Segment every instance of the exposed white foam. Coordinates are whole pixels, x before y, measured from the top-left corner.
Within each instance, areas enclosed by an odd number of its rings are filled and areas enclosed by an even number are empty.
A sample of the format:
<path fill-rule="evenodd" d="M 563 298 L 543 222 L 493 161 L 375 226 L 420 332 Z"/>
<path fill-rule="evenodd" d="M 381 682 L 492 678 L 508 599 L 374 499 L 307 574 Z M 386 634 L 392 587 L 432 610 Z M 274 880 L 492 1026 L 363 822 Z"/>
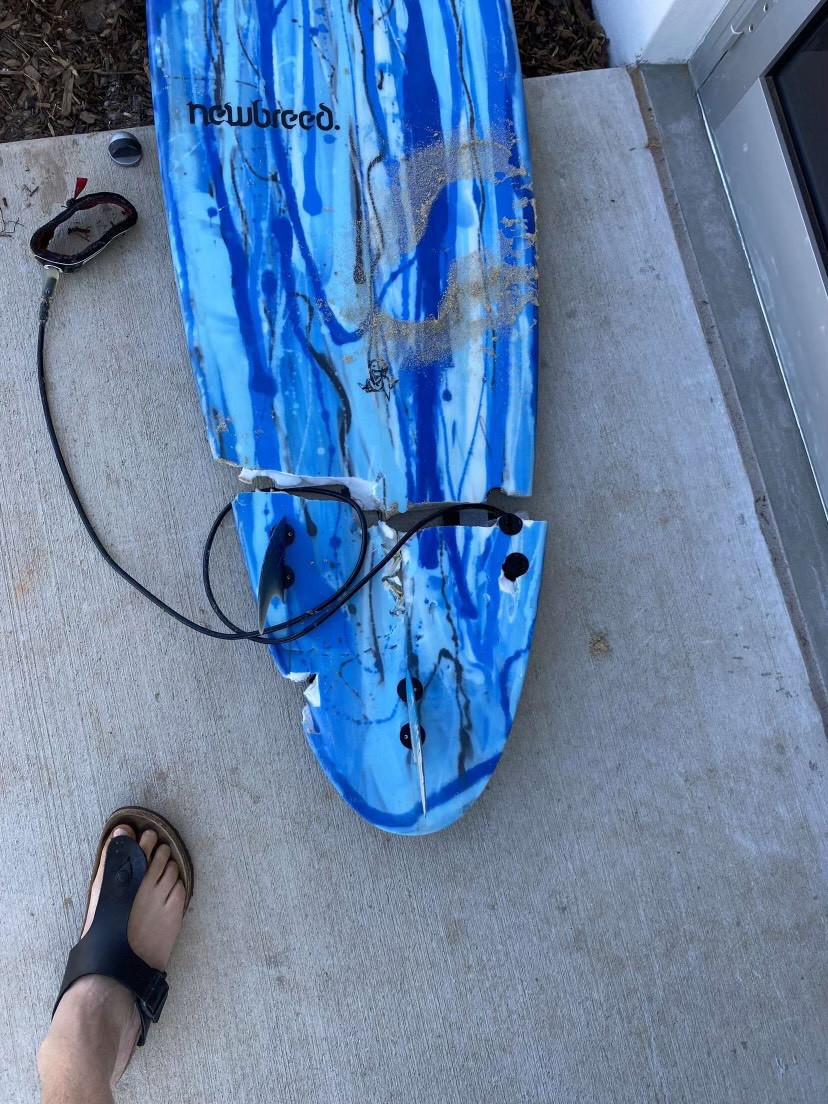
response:
<path fill-rule="evenodd" d="M 379 511 L 381 506 L 378 496 L 378 485 L 367 480 L 354 477 L 344 477 L 339 478 L 299 476 L 280 471 L 257 469 L 244 467 L 240 470 L 238 478 L 243 483 L 251 484 L 258 478 L 266 479 L 279 489 L 292 490 L 304 488 L 341 486 L 346 488 L 352 497 L 364 510 Z"/>
<path fill-rule="evenodd" d="M 312 682 L 307 686 L 304 692 L 304 696 L 309 705 L 320 709 L 320 703 L 319 680 L 315 677 Z"/>

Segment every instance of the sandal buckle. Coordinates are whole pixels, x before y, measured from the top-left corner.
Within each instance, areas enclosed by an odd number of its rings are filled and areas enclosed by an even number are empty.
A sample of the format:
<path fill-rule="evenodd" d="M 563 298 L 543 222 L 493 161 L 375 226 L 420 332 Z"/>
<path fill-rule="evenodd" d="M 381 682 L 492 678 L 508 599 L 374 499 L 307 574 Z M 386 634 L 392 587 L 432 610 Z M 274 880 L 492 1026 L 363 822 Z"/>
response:
<path fill-rule="evenodd" d="M 153 975 L 144 993 L 138 1002 L 142 1011 L 152 1023 L 158 1023 L 169 992 L 169 986 L 164 972 L 156 971 Z"/>

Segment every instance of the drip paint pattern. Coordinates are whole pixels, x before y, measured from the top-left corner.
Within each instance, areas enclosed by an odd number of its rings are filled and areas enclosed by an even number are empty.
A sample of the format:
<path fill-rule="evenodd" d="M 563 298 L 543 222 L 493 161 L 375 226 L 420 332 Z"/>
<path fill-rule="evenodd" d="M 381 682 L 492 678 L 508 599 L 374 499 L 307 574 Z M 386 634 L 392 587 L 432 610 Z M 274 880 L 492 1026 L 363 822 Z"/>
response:
<path fill-rule="evenodd" d="M 402 834 L 431 833 L 455 821 L 481 792 L 496 767 L 510 730 L 526 670 L 543 565 L 545 523 L 528 521 L 514 537 L 496 527 L 452 526 L 424 529 L 349 604 L 307 638 L 272 650 L 279 671 L 288 677 L 317 676 L 305 692 L 304 728 L 310 745 L 334 786 L 355 810 L 379 827 Z M 234 512 L 252 585 L 257 587 L 270 533 L 283 516 L 296 534 L 287 556 L 296 580 L 287 592 L 287 606 L 273 602 L 271 624 L 317 605 L 339 587 L 351 569 L 359 545 L 357 527 L 349 507 L 327 500 L 304 500 L 284 493 L 252 492 L 236 498 Z M 411 720 L 410 708 L 415 708 L 423 737 L 422 750 L 427 816 L 423 815 L 419 780 L 411 749 L 400 741 L 401 728 Z M 383 526 L 373 527 L 367 568 L 379 560 L 397 536 Z M 501 569 L 508 555 L 525 554 L 530 570 L 511 583 Z M 422 689 L 414 704 L 405 689 L 406 676 Z"/>
<path fill-rule="evenodd" d="M 520 75 L 509 0 L 148 0 L 155 117 L 172 250 L 193 366 L 214 455 L 290 488 L 343 483 L 360 502 L 387 517 L 411 504 L 479 501 L 494 487 L 522 496 L 531 492 L 536 404 L 536 290 L 534 210 Z M 434 831 L 454 821 L 483 789 L 505 747 L 524 677 L 540 587 L 545 525 L 527 521 L 516 535 L 482 524 L 423 530 L 336 614 L 301 641 L 271 648 L 282 675 L 313 679 L 305 693 L 304 727 L 310 745 L 334 786 L 357 811 L 377 826 L 406 835 Z M 285 517 L 296 537 L 285 553 L 296 581 L 270 609 L 271 624 L 316 606 L 345 580 L 359 552 L 359 534 L 349 507 L 329 500 L 258 492 L 239 496 L 233 511 L 254 590 L 258 590 L 270 532 Z M 382 523 L 371 528 L 368 565 L 383 556 L 394 535 Z M 511 583 L 501 569 L 510 552 L 525 555 L 529 570 Z"/>
<path fill-rule="evenodd" d="M 531 493 L 536 397 L 536 288 L 534 211 L 519 64 L 508 0 L 340 0 L 318 3 L 307 0 L 148 0 L 155 113 L 172 247 L 192 359 L 213 453 L 248 469 L 328 480 L 359 479 L 380 509 L 403 511 L 409 503 L 481 500 L 492 487 L 523 495 Z"/>

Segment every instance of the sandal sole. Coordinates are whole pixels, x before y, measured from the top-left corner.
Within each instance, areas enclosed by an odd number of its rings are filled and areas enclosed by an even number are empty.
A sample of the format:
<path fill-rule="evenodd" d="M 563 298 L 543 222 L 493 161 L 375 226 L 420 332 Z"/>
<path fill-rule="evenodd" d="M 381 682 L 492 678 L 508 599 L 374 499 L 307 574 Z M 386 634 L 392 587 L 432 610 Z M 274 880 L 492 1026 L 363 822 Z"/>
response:
<path fill-rule="evenodd" d="M 87 897 L 87 913 L 93 883 L 105 847 L 114 828 L 120 824 L 125 824 L 132 828 L 138 840 L 144 831 L 150 829 L 156 832 L 160 843 L 166 843 L 170 848 L 171 856 L 178 866 L 185 889 L 185 900 L 184 913 L 188 909 L 192 898 L 194 886 L 194 865 L 188 850 L 182 838 L 173 825 L 160 814 L 144 807 L 136 806 L 126 806 L 114 811 L 107 820 L 100 837 L 93 866 Z"/>

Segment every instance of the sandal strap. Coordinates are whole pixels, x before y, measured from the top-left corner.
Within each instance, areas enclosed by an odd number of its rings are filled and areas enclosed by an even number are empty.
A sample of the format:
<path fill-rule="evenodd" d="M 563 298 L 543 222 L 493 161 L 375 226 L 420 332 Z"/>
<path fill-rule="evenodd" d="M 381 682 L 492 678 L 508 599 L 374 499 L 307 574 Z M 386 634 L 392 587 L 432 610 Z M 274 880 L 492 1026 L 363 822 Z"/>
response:
<path fill-rule="evenodd" d="M 138 1045 L 143 1046 L 150 1023 L 158 1022 L 168 994 L 167 972 L 152 968 L 131 949 L 127 935 L 129 918 L 134 901 L 147 869 L 147 861 L 143 851 L 136 841 L 127 836 L 117 836 L 108 844 L 99 899 L 91 927 L 70 952 L 60 990 L 52 1015 L 69 987 L 81 977 L 94 974 L 111 977 L 130 991 L 135 998 L 141 1021 L 141 1028 Z"/>

